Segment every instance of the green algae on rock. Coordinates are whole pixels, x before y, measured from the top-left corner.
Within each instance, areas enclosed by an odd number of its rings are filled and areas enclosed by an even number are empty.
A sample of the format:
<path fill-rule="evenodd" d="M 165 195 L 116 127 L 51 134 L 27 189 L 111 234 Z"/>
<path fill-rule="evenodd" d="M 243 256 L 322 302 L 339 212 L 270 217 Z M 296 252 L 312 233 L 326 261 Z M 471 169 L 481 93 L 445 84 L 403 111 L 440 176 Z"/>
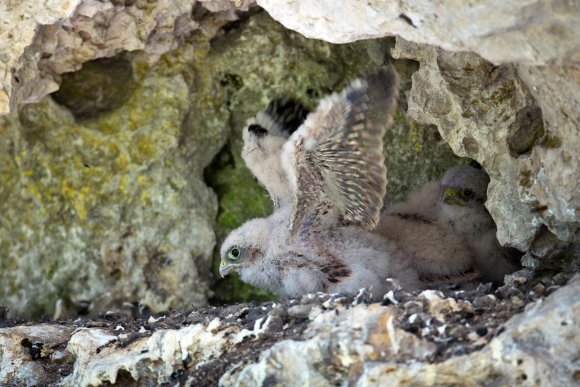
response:
<path fill-rule="evenodd" d="M 145 304 L 155 311 L 191 304 L 205 305 L 209 284 L 207 272 L 214 242 L 213 226 L 217 205 L 214 194 L 204 185 L 200 172 L 194 178 L 188 161 L 178 152 L 182 122 L 190 107 L 188 86 L 178 68 L 169 75 L 160 75 L 152 71 L 144 77 L 124 104 L 111 112 L 79 123 L 63 108 L 49 99 L 22 109 L 18 118 L 13 114 L 1 119 L 3 155 L 8 155 L 2 164 L 2 221 L 0 225 L 2 282 L 0 297 L 16 315 L 52 313 L 56 299 L 62 299 L 72 307 L 82 300 L 89 300 L 97 304 L 99 310 L 120 306 L 125 301 Z"/>

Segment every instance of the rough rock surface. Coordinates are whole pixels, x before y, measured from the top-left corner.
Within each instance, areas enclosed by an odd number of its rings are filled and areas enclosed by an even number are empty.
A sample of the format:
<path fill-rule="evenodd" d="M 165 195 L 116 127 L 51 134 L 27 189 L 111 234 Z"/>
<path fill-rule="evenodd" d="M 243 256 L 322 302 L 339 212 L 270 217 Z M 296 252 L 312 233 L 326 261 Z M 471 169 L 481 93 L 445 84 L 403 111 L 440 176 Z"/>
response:
<path fill-rule="evenodd" d="M 150 60 L 155 61 L 159 55 L 177 47 L 193 30 L 214 28 L 209 24 L 203 24 L 199 18 L 192 18 L 192 12 L 196 11 L 196 16 L 203 15 L 203 8 L 218 13 L 217 18 L 234 19 L 236 10 L 247 10 L 252 1 L 205 1 L 196 6 L 197 0 L 154 1 L 138 0 L 113 0 L 99 1 L 93 0 L 11 1 L 0 3 L 0 45 L 3 49 L 0 61 L 0 115 L 8 113 L 21 103 L 34 102 L 58 89 L 61 74 L 79 69 L 82 63 L 95 59 L 114 56 L 122 51 L 143 50 L 151 54 Z"/>
<path fill-rule="evenodd" d="M 200 305 L 206 302 L 214 238 L 213 227 L 217 204 L 214 194 L 202 182 L 202 167 L 211 160 L 211 155 L 204 161 L 184 157 L 178 148 L 181 135 L 181 125 L 190 107 L 189 87 L 180 73 L 162 74 L 152 71 L 139 82 L 124 106 L 89 121 L 77 121 L 69 111 L 48 98 L 37 104 L 26 105 L 18 114 L 10 114 L 0 119 L 2 174 L 2 221 L 0 225 L 2 282 L 0 297 L 15 315 L 52 313 L 58 298 L 66 308 L 77 309 L 82 301 L 91 301 L 97 309 L 118 307 L 124 302 L 140 302 L 157 311 L 189 303 Z"/>
<path fill-rule="evenodd" d="M 14 70 L 18 67 L 19 61 L 25 50 L 34 40 L 37 28 L 41 25 L 53 24 L 60 19 L 69 18 L 73 13 L 81 0 L 67 0 L 17 1 L 12 0 L 0 2 L 0 47 L 2 47 L 2 53 L 0 57 L 0 115 L 8 113 L 11 106 L 15 106 L 15 102 L 11 102 L 15 86 L 22 82 Z"/>
<path fill-rule="evenodd" d="M 580 157 L 576 151 L 580 146 L 579 120 L 580 116 L 580 67 L 545 68 L 508 64 L 495 66 L 475 54 L 465 53 L 451 53 L 435 47 L 419 45 L 398 39 L 393 56 L 419 60 L 422 66 L 413 76 L 413 86 L 409 99 L 409 114 L 423 124 L 435 124 L 444 138 L 458 155 L 472 158 L 482 164 L 491 178 L 486 204 L 498 226 L 498 238 L 502 244 L 509 244 L 523 251 L 528 250 L 543 225 L 563 241 L 578 242 L 580 225 L 580 184 L 579 173 Z"/>
<path fill-rule="evenodd" d="M 411 0 L 385 1 L 381 0 L 363 1 L 342 1 L 339 6 L 334 0 L 323 0 L 314 2 L 307 0 L 257 0 L 258 4 L 268 11 L 272 17 L 288 28 L 295 30 L 308 37 L 339 43 L 351 42 L 356 40 L 398 35 L 407 40 L 419 43 L 434 45 L 453 51 L 471 51 L 494 63 L 516 62 L 531 65 L 555 65 L 580 63 L 580 29 L 577 22 L 580 15 L 580 3 L 573 1 L 514 0 L 507 2 L 500 0 L 483 0 L 475 3 L 458 0 L 431 2 Z"/>
<path fill-rule="evenodd" d="M 62 91 L 37 103 L 25 105 L 0 119 L 0 191 L 2 214 L 0 225 L 0 274 L 3 284 L 0 297 L 13 315 L 65 315 L 86 309 L 96 311 L 121 308 L 125 302 L 158 311 L 188 305 L 206 304 L 213 277 L 210 270 L 215 237 L 216 196 L 203 182 L 203 170 L 227 140 L 227 116 L 223 95 L 213 89 L 214 79 L 208 75 L 200 61 L 207 55 L 208 42 L 234 14 L 227 13 L 214 15 L 199 9 L 197 22 L 191 16 L 192 7 L 184 8 L 180 4 L 137 2 L 85 2 L 77 10 L 75 25 L 98 29 L 95 40 L 78 38 L 83 32 L 64 23 L 48 27 L 59 39 L 36 41 L 26 52 L 59 69 L 41 73 L 46 77 L 78 67 L 84 61 L 99 55 L 113 55 L 125 48 L 140 48 L 135 39 L 148 39 L 154 54 L 138 51 L 89 62 L 78 72 L 65 74 Z M 134 29 L 117 27 L 117 39 L 107 35 L 113 22 L 127 19 L 126 11 L 141 17 L 162 18 L 159 23 L 151 19 L 138 25 L 151 33 L 135 36 Z M 177 33 L 170 16 L 181 12 L 188 17 L 183 22 L 196 24 L 202 30 L 186 44 L 181 41 L 191 30 Z M 183 49 L 159 56 L 161 52 L 175 47 L 179 42 Z M 164 19 L 161 6 L 172 8 Z M 123 43 L 118 40 L 120 32 L 126 33 Z M 124 46 L 131 40 L 137 45 Z"/>
<path fill-rule="evenodd" d="M 167 383 L 186 385 L 255 385 L 274 384 L 294 386 L 312 385 L 329 386 L 347 382 L 354 385 L 396 385 L 411 381 L 419 384 L 462 385 L 467 381 L 475 385 L 491 381 L 498 385 L 571 385 L 578 382 L 580 350 L 580 301 L 577 295 L 580 290 L 580 277 L 576 276 L 564 288 L 558 285 L 567 281 L 564 277 L 559 276 L 524 285 L 506 285 L 494 291 L 484 284 L 472 291 L 450 290 L 407 293 L 398 289 L 395 282 L 382 303 L 367 304 L 370 295 L 363 291 L 354 298 L 323 294 L 308 295 L 299 300 L 258 305 L 245 304 L 197 309 L 190 312 L 175 312 L 135 319 L 122 314 L 106 313 L 98 319 L 25 324 L 0 319 L 0 380 L 9 385 L 35 384 L 69 386 L 101 385 L 105 383 L 152 386 Z"/>

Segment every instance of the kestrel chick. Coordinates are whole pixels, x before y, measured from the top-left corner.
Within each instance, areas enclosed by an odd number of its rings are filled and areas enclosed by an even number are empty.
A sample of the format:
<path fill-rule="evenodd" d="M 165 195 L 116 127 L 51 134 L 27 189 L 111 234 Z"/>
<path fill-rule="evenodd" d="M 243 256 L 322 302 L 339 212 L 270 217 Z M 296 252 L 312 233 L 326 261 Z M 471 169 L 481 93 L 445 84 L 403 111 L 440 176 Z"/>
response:
<path fill-rule="evenodd" d="M 395 242 L 400 250 L 404 253 L 418 274 L 422 281 L 429 285 L 454 284 L 460 284 L 472 281 L 479 278 L 479 273 L 475 268 L 475 255 L 471 248 L 459 237 L 452 232 L 440 226 L 435 222 L 416 213 L 395 213 L 388 211 L 382 214 L 379 223 L 373 232 Z"/>
<path fill-rule="evenodd" d="M 222 246 L 220 273 L 223 277 L 233 271 L 237 271 L 241 280 L 254 286 L 266 289 L 282 297 L 298 297 L 307 293 L 319 292 L 342 293 L 352 294 L 363 288 L 371 289 L 378 298 L 385 292 L 386 278 L 396 276 L 405 286 L 414 287 L 420 283 L 416 274 L 404 260 L 396 261 L 391 257 L 397 251 L 394 245 L 380 237 L 354 226 L 338 227 L 334 229 L 311 231 L 313 234 L 306 238 L 300 238 L 288 225 L 292 210 L 288 207 L 275 211 L 270 217 L 251 220 L 232 232 Z"/>
<path fill-rule="evenodd" d="M 386 278 L 395 276 L 406 288 L 421 288 L 433 284 L 421 277 L 414 264 L 391 240 L 372 232 L 379 220 L 386 183 L 382 138 L 390 122 L 389 110 L 394 105 L 397 94 L 397 76 L 393 69 L 387 69 L 355 81 L 341 93 L 324 98 L 316 109 L 282 146 L 281 164 L 288 184 L 277 197 L 292 196 L 291 205 L 279 207 L 270 217 L 251 220 L 232 232 L 222 245 L 220 273 L 224 275 L 236 270 L 243 281 L 269 290 L 281 296 L 292 297 L 315 291 L 354 293 L 363 287 L 370 288 L 376 296 L 381 297 L 387 287 Z"/>
<path fill-rule="evenodd" d="M 504 276 L 518 269 L 521 253 L 515 249 L 501 246 L 496 237 L 497 229 L 492 218 L 484 204 L 487 199 L 487 187 L 489 183 L 489 176 L 481 169 L 470 166 L 458 166 L 450 169 L 445 173 L 441 181 L 440 208 L 438 215 L 438 224 L 445 225 L 456 234 L 463 238 L 475 252 L 476 264 L 484 279 L 495 282 L 503 281 Z"/>
<path fill-rule="evenodd" d="M 303 123 L 309 112 L 300 102 L 289 98 L 281 98 L 271 101 L 265 110 L 260 112 L 253 118 L 249 120 L 247 125 L 243 130 L 243 139 L 244 143 L 241 154 L 247 166 L 258 180 L 268 191 L 275 208 L 291 203 L 293 195 L 289 190 L 290 185 L 285 172 L 281 164 L 282 147 L 291 134 Z"/>
<path fill-rule="evenodd" d="M 481 169 L 470 166 L 457 166 L 448 170 L 440 181 L 433 181 L 426 184 L 419 190 L 410 196 L 407 202 L 395 204 L 388 210 L 392 216 L 408 218 L 416 217 L 435 224 L 463 241 L 475 259 L 475 267 L 481 274 L 484 280 L 496 282 L 502 281 L 505 274 L 512 272 L 517 269 L 517 259 L 520 254 L 514 249 L 501 247 L 496 238 L 496 227 L 491 216 L 484 205 L 487 198 L 488 175 Z M 439 262 L 447 264 L 450 260 L 445 258 L 446 254 L 442 254 Z M 388 236 L 388 228 L 381 225 L 385 229 Z"/>

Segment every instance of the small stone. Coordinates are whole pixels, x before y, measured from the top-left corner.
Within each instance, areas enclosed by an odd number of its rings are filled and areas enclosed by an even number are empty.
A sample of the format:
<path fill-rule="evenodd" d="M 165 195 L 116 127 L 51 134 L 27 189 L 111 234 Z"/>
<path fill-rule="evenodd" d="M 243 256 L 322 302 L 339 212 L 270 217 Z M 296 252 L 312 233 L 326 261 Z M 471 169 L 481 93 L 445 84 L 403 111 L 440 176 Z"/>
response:
<path fill-rule="evenodd" d="M 478 327 L 475 332 L 481 337 L 486 336 L 488 333 L 488 328 L 486 327 Z"/>
<path fill-rule="evenodd" d="M 50 360 L 52 363 L 59 364 L 63 364 L 69 362 L 74 362 L 74 356 L 67 351 L 57 350 L 50 355 Z"/>
<path fill-rule="evenodd" d="M 329 298 L 322 303 L 322 307 L 326 309 L 335 309 L 335 307 L 334 300 L 331 298 Z"/>
<path fill-rule="evenodd" d="M 517 296 L 513 296 L 515 297 L 510 298 L 509 303 L 510 301 L 511 305 L 517 308 L 523 307 L 525 304 L 523 300 L 519 297 Z"/>
<path fill-rule="evenodd" d="M 504 299 L 506 298 L 506 294 L 509 290 L 512 287 L 508 285 L 504 285 L 499 287 L 498 287 L 495 292 L 495 295 L 500 299 Z"/>
<path fill-rule="evenodd" d="M 291 307 L 287 309 L 288 314 L 291 318 L 300 319 L 307 319 L 311 310 L 312 310 L 313 306 L 314 305 L 306 304 L 300 304 Z"/>
<path fill-rule="evenodd" d="M 490 292 L 492 288 L 492 283 L 490 282 L 486 283 L 480 283 L 477 288 L 476 291 L 481 294 L 486 294 Z"/>
<path fill-rule="evenodd" d="M 425 313 L 416 313 L 411 315 L 410 315 L 408 319 L 407 320 L 410 325 L 413 326 L 421 327 L 422 328 L 431 325 L 431 321 L 433 318 L 429 315 Z"/>
<path fill-rule="evenodd" d="M 267 328 L 269 332 L 279 332 L 282 328 L 284 326 L 284 322 L 282 318 L 278 315 L 274 316 L 270 315 L 270 321 Z"/>
<path fill-rule="evenodd" d="M 401 290 L 402 288 L 399 281 L 393 278 L 387 278 L 385 282 L 386 282 L 386 292 L 393 291 L 393 292 Z"/>
<path fill-rule="evenodd" d="M 454 325 L 450 325 L 447 330 L 447 335 L 454 338 L 459 340 L 460 341 L 467 336 L 470 330 L 462 325 L 458 324 Z"/>
<path fill-rule="evenodd" d="M 541 260 L 536 257 L 532 256 L 530 253 L 526 253 L 521 259 L 521 263 L 524 268 L 528 268 L 533 270 L 537 270 L 539 269 L 541 265 Z"/>
<path fill-rule="evenodd" d="M 496 302 L 496 297 L 490 294 L 487 295 L 481 296 L 480 296 L 474 299 L 473 304 L 474 307 L 480 309 L 488 309 L 492 307 Z"/>
<path fill-rule="evenodd" d="M 278 304 L 274 306 L 270 312 L 270 315 L 279 317 L 284 318 L 288 316 L 288 314 L 286 309 L 282 304 Z"/>
<path fill-rule="evenodd" d="M 327 293 L 318 292 L 316 295 L 318 299 L 318 301 L 322 303 L 323 302 L 328 301 L 326 300 L 330 299 L 330 295 Z"/>
<path fill-rule="evenodd" d="M 554 282 L 552 277 L 550 276 L 545 276 L 541 278 L 540 279 L 540 283 L 541 283 L 547 287 L 554 285 Z"/>
<path fill-rule="evenodd" d="M 424 290 L 419 294 L 417 298 L 420 299 L 430 302 L 432 301 L 437 302 L 441 300 L 445 297 L 443 293 L 439 290 Z"/>
<path fill-rule="evenodd" d="M 499 298 L 503 299 L 507 299 L 514 296 L 518 296 L 522 298 L 524 297 L 523 292 L 519 289 L 511 285 L 505 285 L 498 288 L 495 293 Z"/>
<path fill-rule="evenodd" d="M 463 345 L 461 345 L 456 347 L 451 350 L 451 354 L 454 356 L 460 356 L 464 355 L 469 352 L 468 351 L 467 347 Z"/>
<path fill-rule="evenodd" d="M 420 330 L 420 333 L 423 338 L 424 337 L 430 336 L 433 332 L 433 331 L 434 330 L 429 327 L 425 327 Z"/>
<path fill-rule="evenodd" d="M 366 289 L 362 288 L 364 289 L 360 289 L 358 293 L 354 298 L 352 302 L 353 306 L 364 303 L 367 304 L 371 303 L 373 299 L 373 296 L 371 292 Z"/>
<path fill-rule="evenodd" d="M 549 286 L 546 290 L 546 296 L 552 293 L 560 288 L 562 286 L 556 285 L 551 285 L 553 286 Z"/>
<path fill-rule="evenodd" d="M 536 299 L 537 298 L 539 298 L 545 296 L 546 291 L 546 287 L 543 284 L 539 283 L 533 288 L 533 289 L 530 293 L 531 296 Z"/>
<path fill-rule="evenodd" d="M 333 299 L 333 303 L 337 306 L 345 306 L 349 304 L 350 300 L 346 297 L 342 296 L 343 297 L 340 297 Z"/>
<path fill-rule="evenodd" d="M 513 273 L 505 276 L 505 281 L 506 285 L 522 285 L 528 283 L 534 276 L 534 271 L 528 268 L 524 268 Z"/>
<path fill-rule="evenodd" d="M 391 305 L 395 305 L 399 304 L 399 301 L 396 299 L 394 294 L 392 290 L 390 290 L 383 296 L 382 305 L 385 306 Z"/>
<path fill-rule="evenodd" d="M 475 332 L 470 332 L 467 336 L 468 339 L 473 342 L 480 339 L 480 336 Z"/>
<path fill-rule="evenodd" d="M 305 295 L 300 299 L 300 303 L 303 304 L 320 304 L 319 298 L 314 294 L 312 293 L 310 293 Z"/>
<path fill-rule="evenodd" d="M 406 314 L 414 314 L 423 312 L 423 305 L 421 302 L 414 300 L 415 301 L 410 301 L 406 302 L 403 306 L 405 310 Z"/>
<path fill-rule="evenodd" d="M 457 290 L 459 291 L 455 291 L 452 293 L 452 297 L 456 299 L 460 299 L 462 300 L 466 298 L 467 298 L 468 294 L 469 293 L 464 290 Z"/>
<path fill-rule="evenodd" d="M 561 286 L 565 285 L 569 281 L 572 276 L 571 274 L 564 273 L 561 273 L 557 274 L 553 277 L 554 283 Z"/>
<path fill-rule="evenodd" d="M 395 299 L 399 301 L 400 303 L 404 303 L 413 299 L 414 299 L 413 295 L 412 294 L 408 292 L 403 290 L 399 290 L 394 292 Z"/>

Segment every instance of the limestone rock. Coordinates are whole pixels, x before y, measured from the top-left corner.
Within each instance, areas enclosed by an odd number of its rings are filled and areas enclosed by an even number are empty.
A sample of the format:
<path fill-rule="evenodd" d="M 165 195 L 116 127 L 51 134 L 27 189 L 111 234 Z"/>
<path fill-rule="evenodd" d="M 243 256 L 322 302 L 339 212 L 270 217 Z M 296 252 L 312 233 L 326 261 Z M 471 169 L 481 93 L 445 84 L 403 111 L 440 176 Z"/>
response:
<path fill-rule="evenodd" d="M 11 1 L 0 3 L 0 45 L 2 52 L 0 59 L 0 108 L 0 115 L 8 113 L 15 103 L 11 101 L 14 90 L 22 81 L 14 70 L 18 67 L 19 61 L 25 50 L 33 41 L 36 34 L 36 30 L 40 25 L 56 23 L 60 19 L 65 19 L 71 17 L 81 0 L 21 1 Z"/>
<path fill-rule="evenodd" d="M 409 101 L 409 114 L 423 124 L 434 124 L 457 155 L 470 157 L 482 164 L 491 178 L 486 205 L 497 224 L 499 241 L 526 251 L 544 225 L 562 241 L 577 242 L 580 219 L 577 210 L 580 206 L 578 170 L 580 159 L 574 150 L 580 148 L 580 133 L 577 129 L 580 109 L 580 74 L 575 67 L 542 69 L 530 66 L 506 64 L 495 66 L 473 53 L 451 53 L 438 48 L 413 44 L 399 38 L 393 56 L 419 60 L 422 66 L 413 76 L 413 85 Z"/>
<path fill-rule="evenodd" d="M 577 151 L 580 147 L 580 74 L 580 66 L 544 67 L 527 66 L 519 64 L 517 68 L 517 75 L 528 87 L 537 104 L 541 109 L 546 134 L 541 145 L 533 148 L 531 153 L 524 156 L 519 167 L 522 178 L 529 177 L 528 184 L 520 184 L 518 192 L 523 201 L 535 205 L 534 222 L 547 225 L 550 231 L 563 240 L 580 240 L 580 184 L 578 177 L 580 166 L 580 156 Z"/>
<path fill-rule="evenodd" d="M 44 324 L 39 324 L 31 327 L 19 326 L 11 328 L 0 329 L 0 383 L 4 385 L 37 385 L 53 383 L 61 379 L 57 371 L 59 366 L 74 359 L 65 352 L 66 344 L 76 328 Z M 41 357 L 50 357 L 54 359 L 54 370 L 46 372 L 43 362 L 32 361 L 30 351 L 21 342 L 26 339 L 34 343 L 42 343 Z"/>
<path fill-rule="evenodd" d="M 139 81 L 125 103 L 90 120 L 76 120 L 68 110 L 48 98 L 0 118 L 2 192 L 2 222 L 0 226 L 1 251 L 0 270 L 3 286 L 0 290 L 0 297 L 13 315 L 53 314 L 59 298 L 64 304 L 64 311 L 75 314 L 82 302 L 92 303 L 94 311 L 120 308 L 124 302 L 143 304 L 156 311 L 188 304 L 202 305 L 206 302 L 210 280 L 211 253 L 215 242 L 213 227 L 217 204 L 214 194 L 204 185 L 202 171 L 222 144 L 210 147 L 203 137 L 215 135 L 209 126 L 198 136 L 199 142 L 187 151 L 197 153 L 196 157 L 187 157 L 180 151 L 181 125 L 191 107 L 189 86 L 177 67 L 165 74 L 158 68 L 153 68 Z"/>
<path fill-rule="evenodd" d="M 412 0 L 386 1 L 378 0 L 361 2 L 356 0 L 337 3 L 331 0 L 324 0 L 313 2 L 306 0 L 257 0 L 258 4 L 269 12 L 272 17 L 288 28 L 295 30 L 308 37 L 339 43 L 351 42 L 356 40 L 398 35 L 407 40 L 418 43 L 434 45 L 453 51 L 471 51 L 494 63 L 516 62 L 530 65 L 571 64 L 580 62 L 580 29 L 577 24 L 580 13 L 580 3 L 573 1 L 559 1 L 521 0 L 505 2 L 501 0 L 486 0 L 478 2 L 476 8 L 471 3 L 459 0 L 449 0 L 435 3 Z"/>
<path fill-rule="evenodd" d="M 580 288 L 580 277 L 577 276 L 569 285 L 553 294 L 547 300 L 532 305 L 521 315 L 516 316 L 507 323 L 504 331 L 482 350 L 471 355 L 454 358 L 438 364 L 418 364 L 402 366 L 393 363 L 387 364 L 366 364 L 358 385 L 378 384 L 383 385 L 395 385 L 405 380 L 411 380 L 420 385 L 433 383 L 434 380 L 443 385 L 465 384 L 466 380 L 475 385 L 486 383 L 492 380 L 499 385 L 526 385 L 530 384 L 553 385 L 570 385 L 578 383 L 578 357 L 580 353 L 579 323 L 576 317 L 580 311 L 580 304 L 576 293 Z"/>
<path fill-rule="evenodd" d="M 580 301 L 577 296 L 580 286 L 580 275 L 574 278 L 565 286 L 559 289 L 557 276 L 528 287 L 506 285 L 494 293 L 488 285 L 469 292 L 444 290 L 403 294 L 402 290 L 395 290 L 395 297 L 423 305 L 421 316 L 407 314 L 404 304 L 386 306 L 365 303 L 365 291 L 353 298 L 321 293 L 307 295 L 298 300 L 256 305 L 249 304 L 200 308 L 192 311 L 158 314 L 147 319 L 134 319 L 118 313 L 91 320 L 77 319 L 53 323 L 19 325 L 1 319 L 0 338 L 0 382 L 10 385 L 31 385 L 88 386 L 108 383 L 150 385 L 173 383 L 201 386 L 213 385 L 236 386 L 274 384 L 294 386 L 313 385 L 330 386 L 346 382 L 353 385 L 441 384 L 446 385 L 480 384 L 493 381 L 500 385 L 572 385 L 578 381 L 578 360 L 580 353 Z M 481 297 L 496 298 L 484 311 L 475 305 Z M 296 306 L 309 312 L 295 315 Z"/>
<path fill-rule="evenodd" d="M 312 321 L 304 334 L 309 340 L 301 341 L 283 341 L 262 353 L 258 362 L 240 369 L 234 367 L 219 380 L 221 386 L 241 385 L 259 385 L 267 381 L 282 385 L 296 386 L 301 385 L 313 385 L 330 386 L 339 381 L 356 382 L 357 370 L 361 368 L 365 362 L 381 362 L 395 357 L 401 360 L 408 358 L 425 359 L 434 353 L 436 346 L 431 343 L 423 342 L 412 335 L 394 327 L 395 316 L 392 311 L 377 304 L 362 306 L 343 311 L 337 315 L 333 310 L 321 314 Z"/>
<path fill-rule="evenodd" d="M 346 314 L 348 328 L 340 326 L 342 317 L 333 317 L 331 322 L 320 317 L 314 320 L 308 330 L 316 330 L 317 322 L 325 322 L 325 329 L 316 333 L 311 340 L 297 342 L 291 341 L 281 342 L 262 354 L 259 361 L 242 369 L 235 369 L 222 377 L 219 384 L 240 386 L 273 382 L 291 386 L 299 386 L 305 384 L 332 385 L 337 381 L 348 380 L 349 384 L 364 386 L 369 385 L 431 384 L 454 385 L 469 383 L 476 385 L 493 380 L 500 385 L 532 384 L 567 385 L 578 383 L 578 357 L 580 353 L 580 326 L 576 318 L 580 312 L 580 303 L 575 293 L 580 289 L 580 277 L 577 276 L 569 285 L 551 295 L 548 299 L 530 305 L 523 314 L 515 316 L 505 325 L 505 331 L 497 336 L 483 350 L 435 364 L 425 362 L 425 358 L 434 348 L 428 346 L 412 337 L 409 342 L 402 342 L 406 336 L 391 326 L 392 322 L 386 313 L 375 315 L 372 308 L 355 308 L 356 314 Z M 405 363 L 401 351 L 419 361 Z M 357 323 L 359 317 L 369 319 L 362 326 Z"/>
<path fill-rule="evenodd" d="M 197 19 L 192 18 L 196 0 L 155 1 L 139 0 L 116 1 L 74 0 L 40 1 L 4 1 L 0 6 L 0 46 L 6 48 L 0 61 L 0 115 L 10 112 L 20 104 L 34 102 L 59 88 L 61 74 L 79 69 L 82 63 L 95 59 L 113 56 L 123 51 L 143 50 L 153 55 L 149 60 L 154 61 L 160 55 L 178 46 L 194 30 L 211 30 L 221 23 L 204 23 L 201 16 Z M 251 1 L 236 2 L 219 0 L 202 2 L 203 8 L 218 12 L 217 19 L 233 20 L 236 10 L 247 10 Z"/>

